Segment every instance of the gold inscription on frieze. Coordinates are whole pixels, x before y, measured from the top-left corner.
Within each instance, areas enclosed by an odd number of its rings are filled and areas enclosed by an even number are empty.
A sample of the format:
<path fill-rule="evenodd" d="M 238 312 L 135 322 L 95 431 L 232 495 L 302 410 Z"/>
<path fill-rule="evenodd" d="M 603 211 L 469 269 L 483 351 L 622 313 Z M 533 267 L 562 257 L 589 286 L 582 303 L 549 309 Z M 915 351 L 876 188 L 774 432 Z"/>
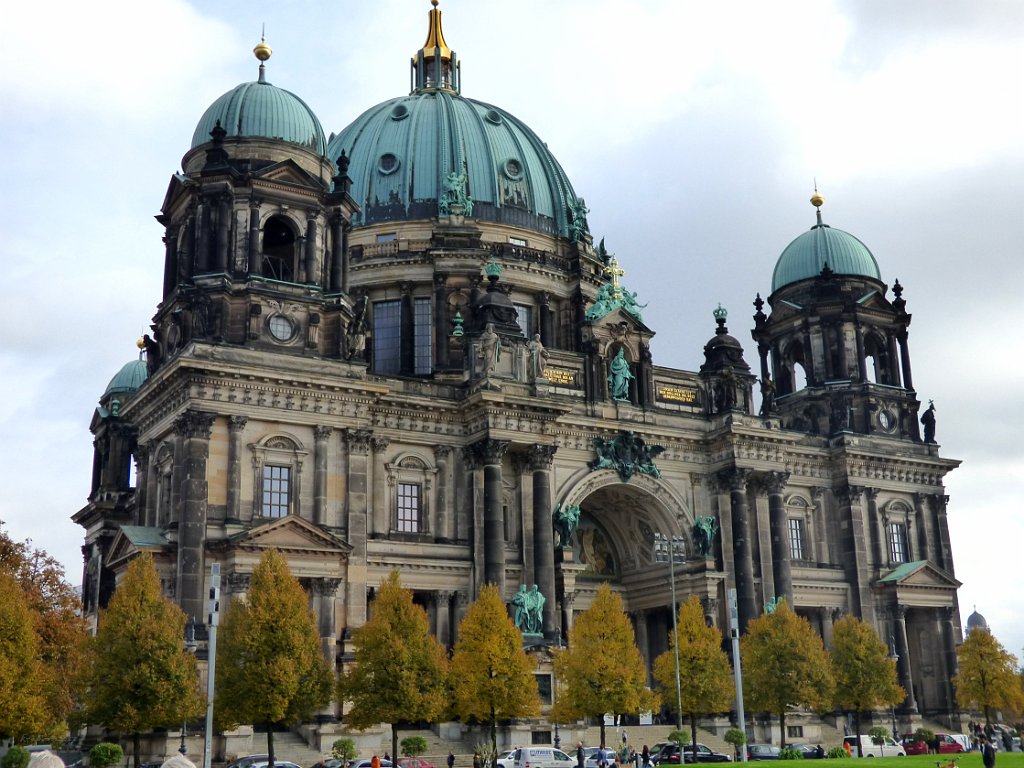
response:
<path fill-rule="evenodd" d="M 544 369 L 543 373 L 543 377 L 553 384 L 564 386 L 577 386 L 576 381 L 576 373 L 573 371 L 558 369 Z"/>
<path fill-rule="evenodd" d="M 697 394 L 696 390 L 669 386 L 662 386 L 657 391 L 657 397 L 661 400 L 691 404 L 695 403 L 697 398 Z"/>

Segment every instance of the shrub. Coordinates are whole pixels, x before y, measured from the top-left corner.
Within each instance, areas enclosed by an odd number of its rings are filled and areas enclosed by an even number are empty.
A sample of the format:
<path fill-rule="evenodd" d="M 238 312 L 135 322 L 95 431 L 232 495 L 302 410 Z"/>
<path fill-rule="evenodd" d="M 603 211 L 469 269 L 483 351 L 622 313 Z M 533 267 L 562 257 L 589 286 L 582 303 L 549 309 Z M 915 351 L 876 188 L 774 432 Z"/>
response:
<path fill-rule="evenodd" d="M 31 756 L 28 750 L 21 746 L 12 746 L 0 763 L 1 768 L 26 768 L 30 760 Z"/>
<path fill-rule="evenodd" d="M 690 732 L 687 730 L 674 730 L 668 734 L 667 740 L 677 745 L 683 746 L 690 743 Z"/>
<path fill-rule="evenodd" d="M 930 746 L 936 736 L 933 731 L 924 727 L 920 727 L 914 732 L 913 736 L 914 740 L 924 742 Z"/>
<path fill-rule="evenodd" d="M 879 745 L 884 743 L 885 739 L 891 735 L 891 731 L 887 728 L 879 726 L 876 726 L 869 729 L 868 734 L 874 744 Z"/>
<path fill-rule="evenodd" d="M 411 736 L 401 740 L 400 747 L 402 755 L 408 757 L 414 757 L 424 753 L 427 748 L 427 742 L 425 738 L 421 736 Z"/>
<path fill-rule="evenodd" d="M 736 728 L 729 728 L 723 736 L 723 740 L 734 748 L 734 757 L 739 758 L 740 754 L 740 749 L 746 742 L 746 735 L 743 730 Z"/>
<path fill-rule="evenodd" d="M 830 759 L 838 759 L 850 757 L 844 747 L 840 746 L 836 746 L 829 749 L 826 756 Z"/>
<path fill-rule="evenodd" d="M 89 753 L 89 764 L 90 768 L 108 768 L 117 764 L 123 760 L 124 754 L 122 749 L 119 745 L 108 742 L 101 742 L 92 747 Z"/>
<path fill-rule="evenodd" d="M 339 738 L 333 742 L 331 753 L 333 758 L 344 761 L 346 764 L 357 757 L 357 750 L 354 740 L 350 738 Z"/>
<path fill-rule="evenodd" d="M 786 747 L 782 749 L 781 748 L 779 758 L 781 760 L 792 760 L 803 759 L 803 753 L 799 750 L 790 747 Z"/>

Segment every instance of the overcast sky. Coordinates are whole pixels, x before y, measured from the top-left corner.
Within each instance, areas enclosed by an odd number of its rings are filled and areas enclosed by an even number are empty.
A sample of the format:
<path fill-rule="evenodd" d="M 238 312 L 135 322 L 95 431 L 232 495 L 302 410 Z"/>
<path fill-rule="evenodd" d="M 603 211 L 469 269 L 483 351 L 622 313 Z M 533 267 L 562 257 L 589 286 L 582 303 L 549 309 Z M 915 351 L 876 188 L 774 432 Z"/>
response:
<path fill-rule="evenodd" d="M 749 334 L 755 294 L 768 295 L 774 261 L 788 243 L 815 222 L 809 199 L 815 178 L 825 198 L 824 221 L 859 237 L 874 252 L 888 286 L 900 279 L 913 320 L 909 342 L 918 396 L 935 402 L 942 455 L 964 461 L 946 480 L 962 620 L 977 606 L 1007 649 L 1019 656 L 1024 645 L 1024 593 L 1019 586 L 1024 536 L 1023 368 L 1018 300 L 1024 280 L 1024 4 L 1016 0 L 721 2 L 598 0 L 441 0 L 446 40 L 462 59 L 463 95 L 498 105 L 523 119 L 550 147 L 590 209 L 590 228 L 617 255 L 654 331 L 654 363 L 696 370 L 715 327 L 711 311 L 721 302 L 751 364 L 757 355 Z M 82 531 L 70 521 L 90 491 L 92 410 L 110 378 L 133 356 L 161 295 L 162 230 L 153 218 L 203 111 L 217 96 L 258 74 L 251 50 L 266 24 L 269 81 L 301 96 L 319 116 L 327 133 L 338 132 L 366 108 L 408 91 L 410 57 L 425 40 L 428 0 L 345 0 L 341 2 L 108 0 L 102 3 L 16 3 L 4 11 L 8 33 L 0 50 L 2 260 L 6 277 L 0 284 L 0 458 L 7 491 L 0 496 L 0 518 L 14 539 L 30 538 L 64 563 L 71 582 L 80 582 Z"/>

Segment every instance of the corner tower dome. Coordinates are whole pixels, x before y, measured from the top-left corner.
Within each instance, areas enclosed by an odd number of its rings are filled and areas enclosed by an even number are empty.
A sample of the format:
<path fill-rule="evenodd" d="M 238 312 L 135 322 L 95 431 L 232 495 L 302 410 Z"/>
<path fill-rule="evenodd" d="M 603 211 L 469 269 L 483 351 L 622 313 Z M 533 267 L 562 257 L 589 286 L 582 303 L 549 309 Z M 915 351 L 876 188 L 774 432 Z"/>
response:
<path fill-rule="evenodd" d="M 304 101 L 293 93 L 275 86 L 266 80 L 265 63 L 272 53 L 264 39 L 252 51 L 260 62 L 258 80 L 241 84 L 221 96 L 209 106 L 197 124 L 191 143 L 193 149 L 210 141 L 211 133 L 218 124 L 225 132 L 225 138 L 261 138 L 274 139 L 296 144 L 321 155 L 326 154 L 327 144 L 320 121 Z"/>
<path fill-rule="evenodd" d="M 826 266 L 836 275 L 855 275 L 881 280 L 881 274 L 876 260 L 866 245 L 853 235 L 823 223 L 820 208 L 825 199 L 816 192 L 810 199 L 816 209 L 817 223 L 809 230 L 792 241 L 784 250 L 777 261 L 773 274 L 772 285 L 773 292 L 785 286 L 818 276 Z"/>
<path fill-rule="evenodd" d="M 437 0 L 432 0 L 426 42 L 411 60 L 411 93 L 371 107 L 330 141 L 327 156 L 334 161 L 344 152 L 351 160 L 347 173 L 352 181 L 350 193 L 363 210 L 353 221 L 356 226 L 429 219 L 445 213 L 444 206 L 455 184 L 468 203 L 466 216 L 558 236 L 572 238 L 585 228 L 585 211 L 560 165 L 537 135 L 516 117 L 498 107 L 461 96 L 461 63 L 444 40 Z"/>

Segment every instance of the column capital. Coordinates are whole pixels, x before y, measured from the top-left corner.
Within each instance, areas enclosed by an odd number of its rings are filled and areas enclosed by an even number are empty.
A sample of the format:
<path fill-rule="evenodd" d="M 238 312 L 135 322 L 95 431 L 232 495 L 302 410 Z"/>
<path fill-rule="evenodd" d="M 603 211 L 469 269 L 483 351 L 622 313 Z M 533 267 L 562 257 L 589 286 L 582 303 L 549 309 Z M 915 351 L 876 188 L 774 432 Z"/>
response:
<path fill-rule="evenodd" d="M 866 496 L 869 502 L 876 502 L 880 489 L 869 487 L 863 489 Z"/>
<path fill-rule="evenodd" d="M 174 429 L 181 437 L 188 438 L 210 439 L 212 432 L 212 427 L 215 421 L 216 415 L 212 413 L 189 409 L 179 416 L 174 422 Z"/>
<path fill-rule="evenodd" d="M 435 445 L 433 448 L 436 463 L 446 462 L 450 459 L 452 452 L 452 448 L 444 445 Z"/>
<path fill-rule="evenodd" d="M 244 415 L 236 415 L 229 417 L 229 433 L 236 433 L 242 431 L 247 424 L 248 417 Z"/>
<path fill-rule="evenodd" d="M 251 580 L 251 574 L 245 573 L 232 572 L 225 577 L 225 591 L 231 594 L 240 594 L 249 591 Z"/>
<path fill-rule="evenodd" d="M 733 467 L 719 471 L 716 477 L 723 486 L 733 492 L 744 491 L 752 473 L 750 469 L 737 468 Z"/>
<path fill-rule="evenodd" d="M 529 467 L 532 471 L 542 471 L 550 469 L 553 461 L 553 457 L 557 450 L 557 446 L 553 445 L 534 445 L 529 448 L 527 456 Z"/>
<path fill-rule="evenodd" d="M 370 437 L 370 443 L 375 453 L 379 453 L 381 452 L 390 445 L 390 438 L 382 437 Z"/>
<path fill-rule="evenodd" d="M 436 604 L 442 607 L 447 607 L 456 596 L 456 592 L 453 590 L 439 590 L 434 593 Z"/>
<path fill-rule="evenodd" d="M 314 427 L 314 437 L 317 442 L 322 442 L 327 440 L 333 432 L 334 427 L 328 426 L 318 425 Z"/>
<path fill-rule="evenodd" d="M 350 428 L 343 431 L 344 439 L 350 453 L 362 455 L 367 455 L 369 451 L 372 434 L 372 430 Z"/>
<path fill-rule="evenodd" d="M 848 485 L 834 490 L 833 493 L 842 504 L 849 506 L 859 502 L 863 491 L 863 487 L 852 485 Z"/>
<path fill-rule="evenodd" d="M 792 473 L 788 472 L 772 471 L 765 474 L 763 478 L 764 486 L 769 494 L 781 494 L 784 490 Z"/>
<path fill-rule="evenodd" d="M 484 465 L 493 465 L 500 464 L 510 444 L 510 441 L 491 439 L 493 438 L 486 438 L 479 441 L 471 446 L 472 450 L 476 453 L 480 462 Z"/>

